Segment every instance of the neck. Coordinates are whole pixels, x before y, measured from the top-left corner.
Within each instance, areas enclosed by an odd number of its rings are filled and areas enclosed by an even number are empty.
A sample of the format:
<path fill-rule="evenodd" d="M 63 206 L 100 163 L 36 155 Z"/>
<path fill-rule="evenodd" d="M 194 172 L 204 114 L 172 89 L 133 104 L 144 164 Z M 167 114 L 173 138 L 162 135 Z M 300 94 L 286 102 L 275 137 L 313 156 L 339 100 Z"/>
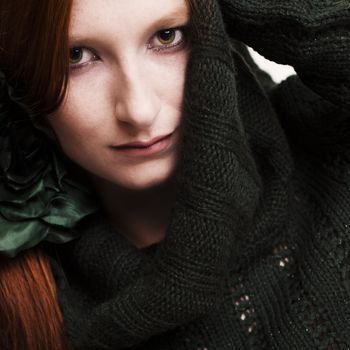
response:
<path fill-rule="evenodd" d="M 138 248 L 142 248 L 161 241 L 165 236 L 176 194 L 175 175 L 161 184 L 142 190 L 133 190 L 114 185 L 99 182 L 95 185 L 102 201 L 103 206 L 112 226 L 121 234 L 122 234 L 133 244 Z"/>

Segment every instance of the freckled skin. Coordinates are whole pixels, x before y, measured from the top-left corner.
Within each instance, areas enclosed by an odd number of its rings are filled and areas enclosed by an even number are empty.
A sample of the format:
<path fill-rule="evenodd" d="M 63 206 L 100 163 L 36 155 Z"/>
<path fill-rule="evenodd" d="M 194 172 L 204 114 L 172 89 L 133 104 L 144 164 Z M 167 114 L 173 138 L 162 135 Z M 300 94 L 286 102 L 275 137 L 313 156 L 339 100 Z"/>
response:
<path fill-rule="evenodd" d="M 185 24 L 189 16 L 185 0 L 99 0 L 98 5 L 95 0 L 74 0 L 70 26 L 70 47 L 84 47 L 81 63 L 88 62 L 79 69 L 71 68 L 67 95 L 63 103 L 55 113 L 47 117 L 50 124 L 57 136 L 65 153 L 91 175 L 96 183 L 102 182 L 134 190 L 143 190 L 162 183 L 171 177 L 175 168 L 179 146 L 179 126 L 181 126 L 183 93 L 186 66 L 189 54 L 188 48 L 184 45 L 171 49 L 158 52 L 149 48 L 147 44 L 157 47 L 163 45 L 156 33 L 167 28 L 175 28 Z M 172 145 L 162 156 L 139 158 L 131 158 L 112 150 L 110 146 L 141 140 L 145 141 L 157 136 L 168 134 L 176 130 Z M 147 29 L 156 21 L 182 5 L 186 10 L 172 26 Z M 178 31 L 173 43 L 185 36 Z"/>

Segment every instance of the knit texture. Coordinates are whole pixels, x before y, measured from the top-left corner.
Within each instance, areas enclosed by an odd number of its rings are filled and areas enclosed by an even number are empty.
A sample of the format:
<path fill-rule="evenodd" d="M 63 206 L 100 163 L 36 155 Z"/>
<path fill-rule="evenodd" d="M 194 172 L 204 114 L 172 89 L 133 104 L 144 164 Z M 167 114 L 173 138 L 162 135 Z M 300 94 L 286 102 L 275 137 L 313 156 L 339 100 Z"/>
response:
<path fill-rule="evenodd" d="M 349 246 L 350 224 L 350 110 L 350 2 L 346 0 L 196 0 L 192 15 L 194 27 L 185 88 L 182 144 L 177 181 L 178 191 L 165 239 L 160 243 L 138 250 L 111 228 L 101 212 L 84 219 L 77 228 L 82 233 L 80 238 L 60 246 L 42 242 L 48 252 L 57 283 L 59 299 L 65 322 L 65 331 L 72 349 L 226 350 L 231 349 L 350 349 L 350 265 Z M 293 66 L 298 73 L 278 85 L 251 60 L 246 43 L 271 60 Z"/>

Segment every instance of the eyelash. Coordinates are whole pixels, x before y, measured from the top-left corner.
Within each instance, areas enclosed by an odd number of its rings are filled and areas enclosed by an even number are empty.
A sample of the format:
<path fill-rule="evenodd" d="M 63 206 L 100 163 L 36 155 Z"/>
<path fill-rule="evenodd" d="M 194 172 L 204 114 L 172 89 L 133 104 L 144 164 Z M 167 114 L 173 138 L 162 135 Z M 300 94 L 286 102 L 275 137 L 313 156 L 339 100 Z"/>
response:
<path fill-rule="evenodd" d="M 147 43 L 147 47 L 157 53 L 164 51 L 164 50 L 169 51 L 173 51 L 174 48 L 181 47 L 185 45 L 187 41 L 187 32 L 188 26 L 186 25 L 184 26 L 163 29 L 155 33 L 157 34 L 165 31 L 172 30 L 176 32 L 177 31 L 181 31 L 182 33 L 182 38 L 179 40 L 174 44 L 166 44 L 154 47 Z M 74 70 L 83 68 L 84 67 L 98 60 L 99 58 L 94 49 L 87 47 L 81 46 L 83 47 L 74 47 L 70 50 L 79 49 L 83 51 L 83 56 L 85 50 L 90 51 L 93 57 L 93 59 L 83 63 L 70 64 L 70 69 Z"/>

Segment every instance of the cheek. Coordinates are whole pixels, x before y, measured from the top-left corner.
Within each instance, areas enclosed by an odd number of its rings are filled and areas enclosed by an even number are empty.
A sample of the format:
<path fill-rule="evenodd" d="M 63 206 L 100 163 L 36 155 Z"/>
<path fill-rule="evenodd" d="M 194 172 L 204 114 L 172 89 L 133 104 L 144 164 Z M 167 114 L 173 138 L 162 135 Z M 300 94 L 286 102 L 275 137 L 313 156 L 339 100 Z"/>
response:
<path fill-rule="evenodd" d="M 157 72 L 154 72 L 154 76 L 157 77 L 157 86 L 159 92 L 160 90 L 162 100 L 176 109 L 180 109 L 182 103 L 184 86 L 185 84 L 185 78 L 187 61 L 188 57 L 184 54 L 176 57 L 165 65 L 156 68 Z"/>
<path fill-rule="evenodd" d="M 107 138 L 103 133 L 100 123 L 97 122 L 93 112 L 88 110 L 85 103 L 84 108 L 75 102 L 67 100 L 67 103 L 54 114 L 50 118 L 50 123 L 58 139 L 62 149 L 66 156 L 81 167 L 90 171 L 93 171 L 101 157 L 96 154 L 96 150 L 99 150 L 105 143 Z"/>
<path fill-rule="evenodd" d="M 66 149 L 70 145 L 75 144 L 79 144 L 82 139 L 83 141 L 83 135 L 86 135 L 87 127 L 88 123 L 83 123 L 82 113 L 79 109 L 75 108 L 71 108 L 67 104 L 64 108 L 60 108 L 54 115 L 50 116 L 49 120 L 48 120 L 55 133 L 58 138 L 63 149 Z"/>
<path fill-rule="evenodd" d="M 108 115 L 107 108 L 108 104 L 106 103 L 101 90 L 83 88 L 77 84 L 69 87 L 69 93 L 63 104 L 60 107 L 54 114 L 49 117 L 48 121 L 56 134 L 64 150 L 68 145 L 81 145 L 88 139 L 91 141 L 93 135 L 97 135 L 105 124 L 101 117 Z"/>

